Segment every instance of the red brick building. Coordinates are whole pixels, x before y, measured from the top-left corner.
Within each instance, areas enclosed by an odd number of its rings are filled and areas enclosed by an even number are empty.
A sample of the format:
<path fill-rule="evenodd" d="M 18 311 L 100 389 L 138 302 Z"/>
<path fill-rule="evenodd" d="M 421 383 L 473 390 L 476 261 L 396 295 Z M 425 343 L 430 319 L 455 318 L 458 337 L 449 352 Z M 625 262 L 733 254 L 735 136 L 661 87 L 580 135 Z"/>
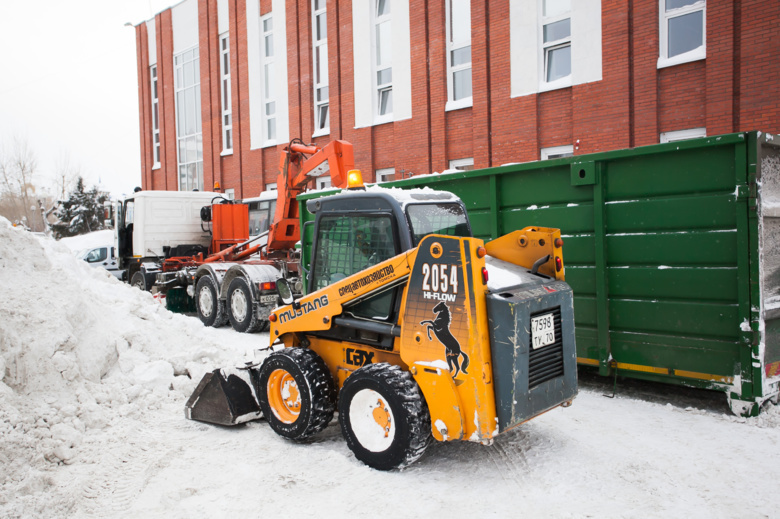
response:
<path fill-rule="evenodd" d="M 136 27 L 137 40 L 143 187 L 147 189 L 210 189 L 216 180 L 238 198 L 256 196 L 277 181 L 278 149 L 294 138 L 323 145 L 337 138 L 354 143 L 356 164 L 367 180 L 396 178 L 459 167 L 481 168 L 572 153 L 579 154 L 652 144 L 660 141 L 749 130 L 780 131 L 780 42 L 780 3 L 751 0 L 186 0 Z"/>

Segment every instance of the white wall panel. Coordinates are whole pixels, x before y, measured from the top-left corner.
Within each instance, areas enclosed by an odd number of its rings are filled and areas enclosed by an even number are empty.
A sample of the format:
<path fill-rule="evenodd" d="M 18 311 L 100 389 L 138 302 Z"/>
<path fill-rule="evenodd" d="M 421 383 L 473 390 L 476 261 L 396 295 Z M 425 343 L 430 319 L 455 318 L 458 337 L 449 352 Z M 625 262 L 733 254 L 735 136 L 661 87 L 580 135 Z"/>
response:
<path fill-rule="evenodd" d="M 217 0 L 218 16 L 218 33 L 222 34 L 229 31 L 229 19 L 228 0 Z"/>
<path fill-rule="evenodd" d="M 157 64 L 156 38 L 156 23 L 154 18 L 146 22 L 148 43 L 148 56 L 149 66 Z"/>
<path fill-rule="evenodd" d="M 197 0 L 186 0 L 171 8 L 172 16 L 173 40 L 173 51 L 174 55 L 198 45 L 198 4 Z"/>

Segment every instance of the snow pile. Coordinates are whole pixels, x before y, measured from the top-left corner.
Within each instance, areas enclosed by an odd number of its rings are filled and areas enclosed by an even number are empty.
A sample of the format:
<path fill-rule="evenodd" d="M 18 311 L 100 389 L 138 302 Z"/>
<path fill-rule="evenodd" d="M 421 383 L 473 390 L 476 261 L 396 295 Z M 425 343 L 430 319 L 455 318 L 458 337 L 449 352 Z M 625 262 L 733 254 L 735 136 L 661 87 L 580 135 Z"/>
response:
<path fill-rule="evenodd" d="M 155 408 L 168 399 L 185 400 L 205 371 L 243 361 L 246 351 L 226 349 L 221 331 L 204 328 L 198 320 L 168 312 L 149 294 L 123 284 L 101 269 L 94 269 L 75 258 L 67 247 L 51 240 L 39 239 L 0 218 L 0 316 L 0 415 L 0 517 L 9 499 L 45 491 L 52 484 L 46 470 L 53 464 L 73 462 L 86 438 L 122 417 L 135 416 Z M 254 342 L 259 348 L 268 344 L 255 335 Z"/>

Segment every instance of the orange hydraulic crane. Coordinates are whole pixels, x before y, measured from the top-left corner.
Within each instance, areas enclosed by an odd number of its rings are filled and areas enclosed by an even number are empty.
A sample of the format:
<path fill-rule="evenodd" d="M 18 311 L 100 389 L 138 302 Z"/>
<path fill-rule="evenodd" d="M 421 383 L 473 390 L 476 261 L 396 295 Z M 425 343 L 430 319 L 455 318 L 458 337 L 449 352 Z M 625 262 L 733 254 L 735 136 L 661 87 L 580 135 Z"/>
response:
<path fill-rule="evenodd" d="M 266 251 L 269 255 L 279 251 L 288 251 L 294 249 L 296 243 L 300 240 L 299 213 L 296 199 L 313 180 L 321 176 L 330 174 L 332 188 L 348 188 L 348 172 L 354 168 L 354 156 L 352 143 L 341 140 L 332 141 L 322 148 L 314 145 L 306 145 L 296 138 L 284 149 L 280 158 L 280 173 L 276 184 L 279 191 L 274 223 L 270 226 Z"/>

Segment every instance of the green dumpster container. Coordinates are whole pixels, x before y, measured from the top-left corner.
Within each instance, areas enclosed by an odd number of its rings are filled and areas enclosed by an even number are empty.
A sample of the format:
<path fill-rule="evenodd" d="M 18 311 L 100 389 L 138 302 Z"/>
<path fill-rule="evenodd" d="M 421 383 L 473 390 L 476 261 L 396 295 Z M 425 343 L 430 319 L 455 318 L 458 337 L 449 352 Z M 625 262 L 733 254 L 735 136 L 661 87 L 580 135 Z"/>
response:
<path fill-rule="evenodd" d="M 735 414 L 756 415 L 765 399 L 777 397 L 780 387 L 780 138 L 760 132 L 749 132 L 587 155 L 465 172 L 421 176 L 382 185 L 402 188 L 429 187 L 454 193 L 465 202 L 475 236 L 488 240 L 532 224 L 562 229 L 567 282 L 574 290 L 578 363 L 596 368 L 603 375 L 618 375 L 725 391 Z M 303 266 L 309 262 L 312 226 L 303 227 Z M 328 193 L 317 192 L 299 197 L 303 221 L 314 220 L 305 207 L 306 200 Z"/>

